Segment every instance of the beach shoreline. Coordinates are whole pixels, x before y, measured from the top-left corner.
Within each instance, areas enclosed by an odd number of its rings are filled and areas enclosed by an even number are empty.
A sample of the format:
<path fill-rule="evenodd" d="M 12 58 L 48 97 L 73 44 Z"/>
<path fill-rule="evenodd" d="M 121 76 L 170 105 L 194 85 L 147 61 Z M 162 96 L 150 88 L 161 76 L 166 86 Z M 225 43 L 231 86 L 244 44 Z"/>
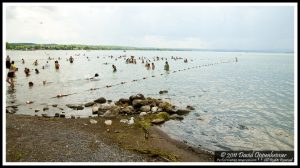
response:
<path fill-rule="evenodd" d="M 13 114 L 6 114 L 6 161 L 9 162 L 213 162 L 213 155 L 205 151 L 193 148 L 182 142 L 173 139 L 155 126 L 149 127 L 149 138 L 145 139 L 143 129 L 122 124 L 117 119 L 112 120 L 113 124 L 108 126 L 104 124 L 105 119 L 98 117 L 91 118 L 97 121 L 97 124 L 90 123 L 90 118 L 66 119 L 68 118 L 50 118 Z"/>

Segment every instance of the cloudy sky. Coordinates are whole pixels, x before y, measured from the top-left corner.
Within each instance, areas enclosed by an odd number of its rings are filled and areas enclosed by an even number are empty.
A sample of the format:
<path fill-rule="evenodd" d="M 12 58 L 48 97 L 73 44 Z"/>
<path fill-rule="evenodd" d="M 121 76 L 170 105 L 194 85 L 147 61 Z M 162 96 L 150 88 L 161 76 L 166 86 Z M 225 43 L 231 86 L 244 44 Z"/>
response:
<path fill-rule="evenodd" d="M 63 44 L 84 44 L 107 45 L 116 45 L 142 47 L 181 48 L 220 49 L 265 50 L 293 50 L 294 44 L 294 6 L 223 6 L 196 4 L 172 4 L 166 5 L 160 4 L 156 5 L 142 4 L 87 4 L 50 4 L 42 6 L 38 4 L 25 5 L 21 4 L 14 4 L 5 6 L 6 10 L 6 42 L 13 42 L 54 43 Z"/>

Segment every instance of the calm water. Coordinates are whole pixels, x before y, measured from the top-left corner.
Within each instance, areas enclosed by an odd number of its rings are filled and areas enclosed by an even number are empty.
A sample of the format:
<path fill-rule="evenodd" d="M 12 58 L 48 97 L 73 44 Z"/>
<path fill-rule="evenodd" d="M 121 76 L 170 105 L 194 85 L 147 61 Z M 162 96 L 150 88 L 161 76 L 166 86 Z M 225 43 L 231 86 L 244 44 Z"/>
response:
<path fill-rule="evenodd" d="M 91 101 L 103 96 L 108 99 L 115 101 L 122 97 L 128 97 L 133 94 L 142 93 L 146 96 L 167 99 L 178 106 L 193 105 L 196 109 L 180 121 L 168 121 L 161 128 L 172 137 L 183 140 L 192 145 L 210 150 L 294 150 L 294 54 L 272 53 L 258 53 L 177 51 L 77 51 L 6 51 L 15 62 L 19 70 L 16 74 L 15 88 L 7 87 L 6 105 L 19 104 L 17 114 L 39 115 L 44 114 L 53 115 L 57 112 L 64 111 L 68 116 L 72 114 L 81 117 L 92 116 L 90 108 L 75 111 L 66 107 L 65 104 L 72 103 L 83 103 Z M 125 64 L 124 58 L 115 60 L 118 56 L 127 54 L 127 56 L 146 57 L 151 58 L 156 56 L 168 58 L 171 71 L 222 61 L 233 61 L 235 57 L 239 59 L 238 63 L 219 64 L 212 66 L 191 69 L 174 73 L 166 73 L 163 69 L 164 61 L 155 61 L 156 70 L 147 70 L 141 60 L 137 60 L 137 64 Z M 61 67 L 57 72 L 54 67 L 54 60 L 49 61 L 50 68 L 44 70 L 40 67 L 46 63 L 48 56 L 56 58 L 61 57 L 60 63 Z M 102 80 L 96 81 L 85 80 L 86 76 L 91 76 L 98 72 Z M 49 111 L 41 111 L 45 104 L 58 104 L 63 110 L 51 106 Z M 170 60 L 171 56 L 188 58 L 190 63 L 183 63 L 183 60 Z M 121 82 L 129 82 L 125 84 L 91 91 L 90 88 L 97 88 L 121 83 Z M 37 67 L 41 73 L 35 75 L 33 63 L 36 58 L 39 63 Z M 75 57 L 75 63 L 71 64 L 65 59 L 75 54 L 82 54 Z M 61 98 L 51 98 L 59 94 L 76 94 Z M 23 71 L 25 67 L 32 69 L 28 78 Z M 168 94 L 158 95 L 159 90 L 168 90 Z M 34 82 L 34 88 L 27 87 L 29 80 Z M 117 65 L 117 73 L 112 72 L 112 64 Z M 135 79 L 142 79 L 144 76 L 149 78 L 135 82 L 130 82 Z M 53 83 L 42 85 L 43 79 Z M 32 104 L 26 104 L 27 99 L 35 102 Z M 21 58 L 25 58 L 25 64 L 21 63 Z M 40 109 L 40 112 L 35 113 L 34 109 Z M 113 59 L 106 57 L 113 54 Z"/>

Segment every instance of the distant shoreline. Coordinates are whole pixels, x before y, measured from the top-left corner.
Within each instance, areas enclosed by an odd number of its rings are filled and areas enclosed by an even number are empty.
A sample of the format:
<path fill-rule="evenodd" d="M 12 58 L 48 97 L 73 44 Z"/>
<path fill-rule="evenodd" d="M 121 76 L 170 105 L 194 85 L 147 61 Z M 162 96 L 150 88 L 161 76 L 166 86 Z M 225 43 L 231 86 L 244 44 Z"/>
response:
<path fill-rule="evenodd" d="M 258 50 L 250 50 L 228 49 L 208 49 L 186 48 L 165 48 L 143 47 L 136 47 L 120 46 L 98 45 L 93 45 L 71 44 L 45 44 L 25 43 L 6 43 L 6 50 L 17 50 L 26 51 L 47 50 L 94 50 L 123 50 L 125 54 L 126 50 L 132 51 L 130 50 L 145 51 L 203 51 L 224 52 L 250 52 L 269 53 L 294 53 L 294 51 L 280 51 Z"/>

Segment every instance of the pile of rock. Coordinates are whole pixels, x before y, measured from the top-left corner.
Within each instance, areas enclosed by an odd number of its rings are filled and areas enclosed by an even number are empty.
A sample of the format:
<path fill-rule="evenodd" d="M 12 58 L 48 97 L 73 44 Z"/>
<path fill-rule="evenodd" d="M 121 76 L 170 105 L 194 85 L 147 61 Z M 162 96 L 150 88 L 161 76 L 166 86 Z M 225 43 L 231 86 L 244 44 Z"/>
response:
<path fill-rule="evenodd" d="M 160 99 L 151 98 L 151 97 L 146 98 L 141 94 L 136 94 L 138 95 L 133 95 L 128 98 L 121 98 L 113 104 L 114 103 L 107 103 L 105 98 L 101 97 L 93 102 L 91 102 L 84 104 L 85 107 L 89 107 L 92 106 L 92 114 L 98 114 L 98 116 L 103 117 L 109 119 L 117 118 L 119 116 L 135 116 L 143 119 L 148 116 L 151 116 L 151 123 L 156 124 L 160 124 L 170 119 L 176 119 L 181 120 L 183 119 L 182 115 L 189 114 L 191 108 L 187 109 L 179 109 L 175 106 L 171 104 Z M 72 105 L 66 105 L 71 108 L 78 109 L 79 106 Z M 82 105 L 79 107 L 84 107 Z"/>

